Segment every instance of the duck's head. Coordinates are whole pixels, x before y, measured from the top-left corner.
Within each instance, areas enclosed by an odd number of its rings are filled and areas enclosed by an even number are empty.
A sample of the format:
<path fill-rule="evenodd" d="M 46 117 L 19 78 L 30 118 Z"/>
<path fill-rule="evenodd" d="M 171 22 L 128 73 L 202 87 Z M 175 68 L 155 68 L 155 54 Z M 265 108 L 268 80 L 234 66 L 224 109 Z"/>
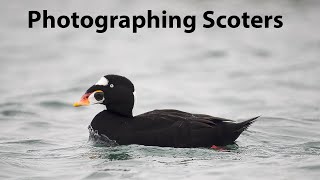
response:
<path fill-rule="evenodd" d="M 92 104 L 101 104 L 105 105 L 108 111 L 122 115 L 132 117 L 132 111 L 134 104 L 134 86 L 130 80 L 125 77 L 117 75 L 106 75 L 99 80 L 96 84 L 90 87 L 78 102 L 74 103 L 75 107 L 91 105 Z"/>

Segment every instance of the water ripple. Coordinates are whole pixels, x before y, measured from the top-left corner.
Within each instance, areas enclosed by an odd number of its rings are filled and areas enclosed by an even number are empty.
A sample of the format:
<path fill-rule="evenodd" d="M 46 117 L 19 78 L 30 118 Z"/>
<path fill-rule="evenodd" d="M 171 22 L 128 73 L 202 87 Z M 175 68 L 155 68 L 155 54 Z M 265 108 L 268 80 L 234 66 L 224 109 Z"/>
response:
<path fill-rule="evenodd" d="M 4 110 L 0 112 L 2 113 L 1 114 L 5 116 L 11 117 L 16 116 L 37 116 L 37 114 L 33 112 L 24 111 L 20 110 Z"/>

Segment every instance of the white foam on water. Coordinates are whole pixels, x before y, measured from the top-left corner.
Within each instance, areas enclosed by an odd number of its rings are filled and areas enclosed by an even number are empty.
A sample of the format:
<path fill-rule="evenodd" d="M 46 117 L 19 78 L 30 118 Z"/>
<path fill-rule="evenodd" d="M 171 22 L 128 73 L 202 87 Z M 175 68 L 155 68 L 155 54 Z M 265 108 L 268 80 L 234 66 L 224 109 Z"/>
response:
<path fill-rule="evenodd" d="M 112 146 L 110 147 L 119 145 L 115 140 L 111 140 L 110 138 L 103 134 L 99 134 L 99 132 L 98 131 L 93 129 L 91 125 L 88 126 L 89 134 L 89 139 L 88 141 L 93 143 L 95 145 L 110 146 Z"/>

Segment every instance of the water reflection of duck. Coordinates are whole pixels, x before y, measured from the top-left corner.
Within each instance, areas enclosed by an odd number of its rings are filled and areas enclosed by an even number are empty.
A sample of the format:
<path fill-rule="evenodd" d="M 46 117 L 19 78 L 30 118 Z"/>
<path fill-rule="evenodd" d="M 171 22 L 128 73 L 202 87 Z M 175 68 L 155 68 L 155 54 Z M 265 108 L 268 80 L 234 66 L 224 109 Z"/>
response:
<path fill-rule="evenodd" d="M 97 114 L 91 123 L 91 127 L 100 134 L 106 136 L 121 145 L 136 144 L 151 146 L 174 147 L 215 147 L 212 145 L 221 146 L 231 144 L 239 137 L 241 133 L 249 127 L 258 117 L 254 118 L 238 123 L 228 119 L 219 118 L 201 114 L 193 114 L 176 110 L 167 109 L 165 110 L 156 110 L 132 117 L 132 111 L 134 104 L 134 86 L 130 80 L 122 76 L 114 75 L 106 75 L 100 79 L 97 83 L 88 89 L 79 102 L 74 103 L 74 107 L 93 104 L 101 104 L 105 105 L 107 109 Z"/>

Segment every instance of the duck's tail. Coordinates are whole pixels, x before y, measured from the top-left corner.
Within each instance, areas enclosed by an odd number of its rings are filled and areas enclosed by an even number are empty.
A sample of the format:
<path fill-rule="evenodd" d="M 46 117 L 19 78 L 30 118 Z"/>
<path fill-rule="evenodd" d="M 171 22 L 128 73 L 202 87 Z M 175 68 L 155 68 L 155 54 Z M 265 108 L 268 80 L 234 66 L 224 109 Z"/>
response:
<path fill-rule="evenodd" d="M 254 122 L 258 119 L 257 118 L 261 117 L 260 116 L 256 116 L 258 117 L 255 117 L 237 124 L 235 127 L 235 128 L 234 132 L 238 132 L 240 133 L 239 135 L 245 130 Z"/>
<path fill-rule="evenodd" d="M 252 118 L 248 120 L 238 123 L 234 124 L 233 128 L 233 132 L 231 136 L 231 141 L 233 142 L 239 137 L 241 133 L 247 129 L 251 124 L 257 120 L 260 116 L 259 116 Z"/>

